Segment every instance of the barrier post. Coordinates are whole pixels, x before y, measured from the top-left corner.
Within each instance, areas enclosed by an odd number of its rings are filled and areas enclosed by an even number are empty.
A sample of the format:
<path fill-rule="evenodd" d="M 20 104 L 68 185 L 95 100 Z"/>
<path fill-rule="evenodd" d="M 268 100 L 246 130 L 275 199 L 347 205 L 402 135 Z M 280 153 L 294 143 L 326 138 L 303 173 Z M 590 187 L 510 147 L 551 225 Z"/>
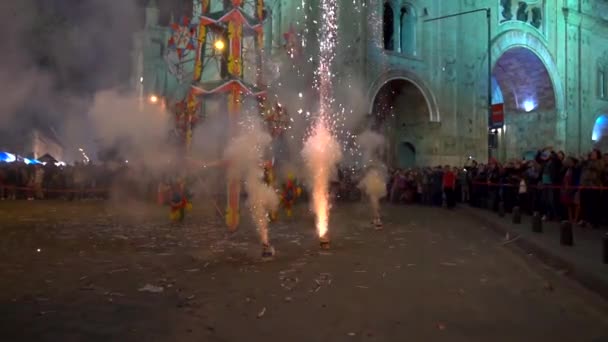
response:
<path fill-rule="evenodd" d="M 532 219 L 532 231 L 536 233 L 542 233 L 543 231 L 542 223 L 542 219 L 540 214 L 537 210 L 536 212 L 534 212 Z"/>
<path fill-rule="evenodd" d="M 517 206 L 513 208 L 512 218 L 512 222 L 515 224 L 521 224 L 521 210 L 519 206 Z"/>
<path fill-rule="evenodd" d="M 499 217 L 505 217 L 505 213 L 504 202 L 502 201 L 500 201 L 498 205 L 498 213 Z"/>
<path fill-rule="evenodd" d="M 573 239 L 573 235 L 572 224 L 568 221 L 564 221 L 561 223 L 560 230 L 560 244 L 566 246 L 573 246 L 574 242 Z"/>
<path fill-rule="evenodd" d="M 603 260 L 604 264 L 608 264 L 608 233 L 603 236 Z"/>

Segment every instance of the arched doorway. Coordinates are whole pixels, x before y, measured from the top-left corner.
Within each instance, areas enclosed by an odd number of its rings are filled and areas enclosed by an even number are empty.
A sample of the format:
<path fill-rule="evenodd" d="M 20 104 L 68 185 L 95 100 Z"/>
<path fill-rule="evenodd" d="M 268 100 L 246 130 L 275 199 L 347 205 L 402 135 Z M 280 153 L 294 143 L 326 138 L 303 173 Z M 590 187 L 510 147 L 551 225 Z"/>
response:
<path fill-rule="evenodd" d="M 533 51 L 525 47 L 516 46 L 505 51 L 495 62 L 492 74 L 493 91 L 492 98 L 493 104 L 503 103 L 504 112 L 504 125 L 493 127 L 498 136 L 498 143 L 496 156 L 503 160 L 510 158 L 520 158 L 526 151 L 550 145 L 559 146 L 557 127 L 558 117 L 555 92 L 553 82 L 545 64 Z"/>
<path fill-rule="evenodd" d="M 371 115 L 371 128 L 384 134 L 389 143 L 385 161 L 391 166 L 404 167 L 413 167 L 416 163 L 417 151 L 422 150 L 432 139 L 426 130 L 431 116 L 428 101 L 420 87 L 412 81 L 404 78 L 395 78 L 389 80 L 380 87 L 373 100 Z"/>
<path fill-rule="evenodd" d="M 397 161 L 396 165 L 400 168 L 413 168 L 416 164 L 416 153 L 414 145 L 408 142 L 400 142 L 397 147 Z"/>

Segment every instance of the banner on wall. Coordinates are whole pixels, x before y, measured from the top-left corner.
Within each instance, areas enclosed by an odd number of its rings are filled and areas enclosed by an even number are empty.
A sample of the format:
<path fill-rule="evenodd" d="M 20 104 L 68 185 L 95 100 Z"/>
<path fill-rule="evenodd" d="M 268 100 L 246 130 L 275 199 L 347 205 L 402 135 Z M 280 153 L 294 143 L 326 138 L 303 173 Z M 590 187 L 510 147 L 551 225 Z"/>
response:
<path fill-rule="evenodd" d="M 493 104 L 491 108 L 491 114 L 489 120 L 489 126 L 491 129 L 495 129 L 502 128 L 504 124 L 504 106 L 503 102 L 498 104 Z"/>

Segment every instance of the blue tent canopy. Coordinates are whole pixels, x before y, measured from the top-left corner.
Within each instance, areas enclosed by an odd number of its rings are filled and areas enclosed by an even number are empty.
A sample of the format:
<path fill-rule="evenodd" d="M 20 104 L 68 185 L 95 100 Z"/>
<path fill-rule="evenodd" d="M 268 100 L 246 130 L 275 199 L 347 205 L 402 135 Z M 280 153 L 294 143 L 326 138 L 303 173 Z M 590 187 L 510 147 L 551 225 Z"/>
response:
<path fill-rule="evenodd" d="M 13 162 L 22 162 L 28 165 L 33 164 L 44 164 L 38 160 L 34 159 L 25 158 L 11 153 L 5 152 L 0 152 L 0 162 L 12 163 Z"/>
<path fill-rule="evenodd" d="M 6 152 L 0 152 L 0 162 L 6 162 L 8 163 L 13 162 L 17 160 L 17 157 L 13 154 Z"/>

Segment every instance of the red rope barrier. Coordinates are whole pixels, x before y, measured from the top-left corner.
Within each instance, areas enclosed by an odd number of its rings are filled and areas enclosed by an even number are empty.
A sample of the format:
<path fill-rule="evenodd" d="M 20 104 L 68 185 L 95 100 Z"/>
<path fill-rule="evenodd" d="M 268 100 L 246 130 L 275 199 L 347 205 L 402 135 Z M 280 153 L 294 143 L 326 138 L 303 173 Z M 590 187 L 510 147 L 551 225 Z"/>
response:
<path fill-rule="evenodd" d="M 100 193 L 109 192 L 109 189 L 95 188 L 73 189 L 51 189 L 47 188 L 25 187 L 24 187 L 0 185 L 0 189 L 11 190 L 26 191 L 33 192 L 40 191 L 48 193 Z"/>
<path fill-rule="evenodd" d="M 567 186 L 561 185 L 539 184 L 525 184 L 527 189 L 552 189 L 575 190 L 608 190 L 608 187 L 604 186 Z M 484 182 L 472 182 L 472 185 L 478 185 L 490 187 L 513 187 L 518 188 L 521 186 L 518 184 L 503 184 Z"/>

